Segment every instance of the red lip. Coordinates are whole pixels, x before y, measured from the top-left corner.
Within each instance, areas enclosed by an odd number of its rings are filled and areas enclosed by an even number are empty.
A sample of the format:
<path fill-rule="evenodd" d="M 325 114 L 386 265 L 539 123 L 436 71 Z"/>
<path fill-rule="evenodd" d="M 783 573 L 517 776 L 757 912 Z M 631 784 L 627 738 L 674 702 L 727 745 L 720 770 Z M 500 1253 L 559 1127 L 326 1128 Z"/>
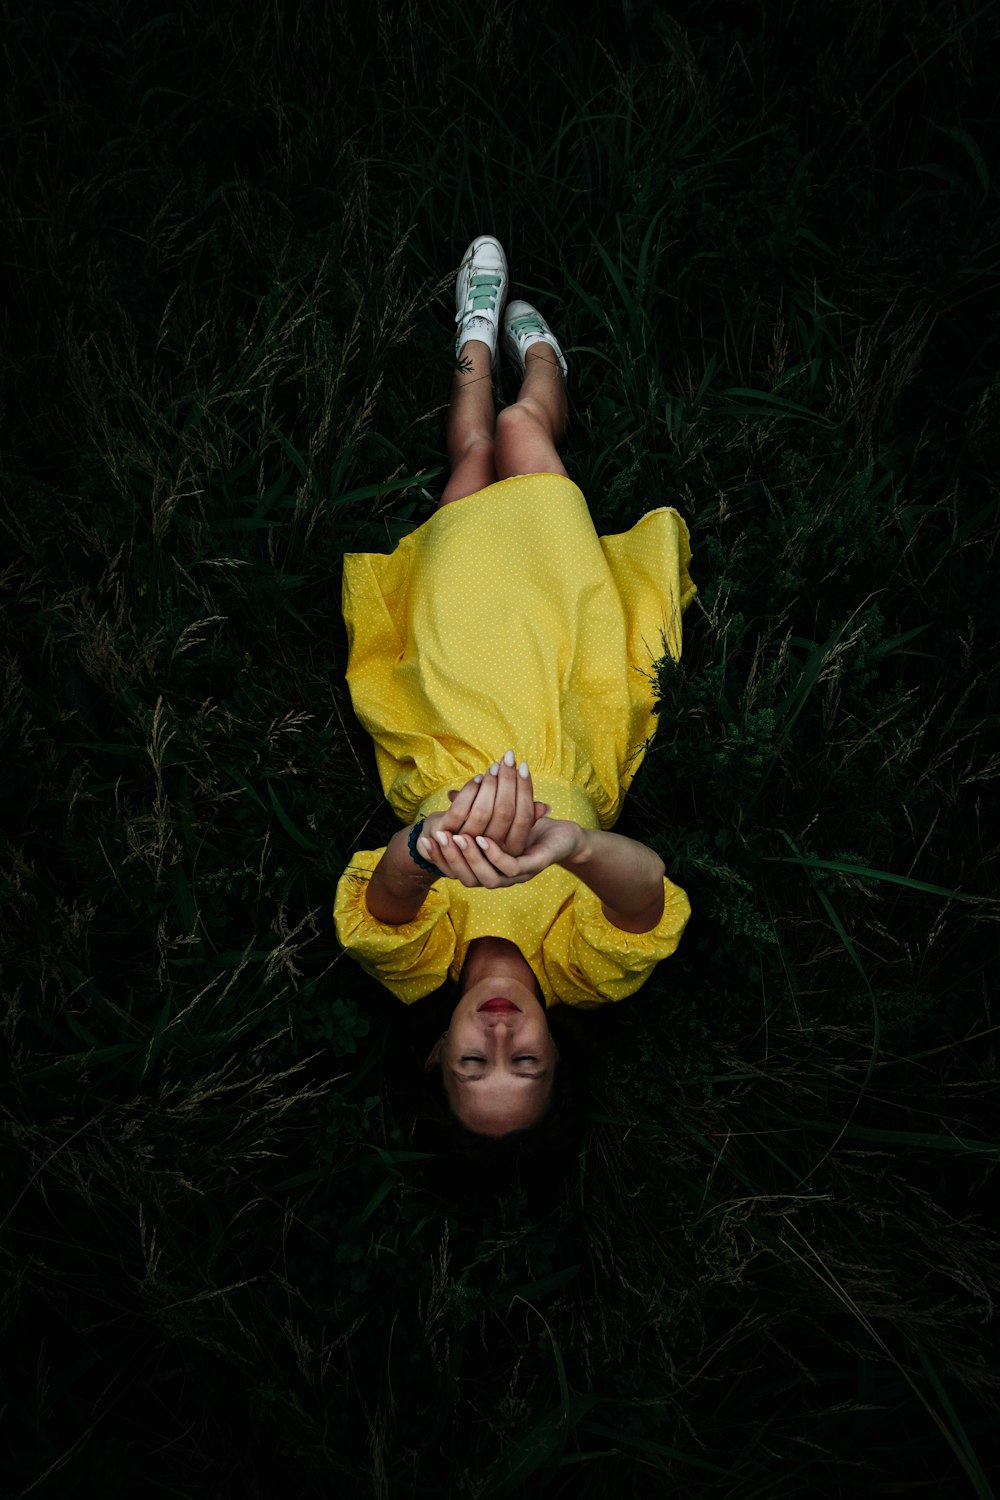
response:
<path fill-rule="evenodd" d="M 496 997 L 489 1000 L 478 1007 L 478 1011 L 491 1013 L 500 1012 L 507 1013 L 505 1012 L 519 1013 L 519 1008 L 506 998 Z"/>

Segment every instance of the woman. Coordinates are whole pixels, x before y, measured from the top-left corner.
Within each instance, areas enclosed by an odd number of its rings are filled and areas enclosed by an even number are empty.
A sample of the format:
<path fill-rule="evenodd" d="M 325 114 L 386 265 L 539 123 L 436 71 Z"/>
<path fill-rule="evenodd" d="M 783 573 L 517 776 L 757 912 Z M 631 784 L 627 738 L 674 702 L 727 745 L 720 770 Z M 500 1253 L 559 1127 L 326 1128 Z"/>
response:
<path fill-rule="evenodd" d="M 457 276 L 457 367 L 446 433 L 451 474 L 434 515 L 402 540 L 392 554 L 345 554 L 342 608 L 348 635 L 347 679 L 357 717 L 372 736 L 383 791 L 404 824 L 385 849 L 357 852 L 338 884 L 334 916 L 339 942 L 373 976 L 409 1005 L 451 980 L 460 985 L 449 1027 L 430 1053 L 456 1121 L 476 1135 L 503 1138 L 539 1125 L 551 1104 L 560 1057 L 545 1017 L 554 1005 L 589 1006 L 629 996 L 676 947 L 690 911 L 685 893 L 666 879 L 663 861 L 644 844 L 610 832 L 655 726 L 651 686 L 654 664 L 665 652 L 680 656 L 682 612 L 693 596 L 687 526 L 671 506 L 648 511 L 627 533 L 598 538 L 582 493 L 568 476 L 556 450 L 567 425 L 566 360 L 553 333 L 534 306 L 506 299 L 508 263 L 497 239 L 481 235 L 468 246 Z M 522 382 L 517 401 L 495 415 L 492 390 L 500 336 Z"/>

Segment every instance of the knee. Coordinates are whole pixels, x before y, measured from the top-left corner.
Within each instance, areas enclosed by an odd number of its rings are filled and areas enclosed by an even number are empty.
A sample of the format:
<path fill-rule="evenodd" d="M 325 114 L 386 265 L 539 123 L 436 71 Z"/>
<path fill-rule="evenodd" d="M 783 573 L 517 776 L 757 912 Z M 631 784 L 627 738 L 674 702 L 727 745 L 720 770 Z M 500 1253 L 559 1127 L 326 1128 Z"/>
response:
<path fill-rule="evenodd" d="M 524 399 L 498 412 L 496 420 L 495 447 L 498 474 L 505 469 L 506 474 L 527 472 L 535 467 L 551 441 L 550 432 Z"/>
<path fill-rule="evenodd" d="M 501 479 L 527 473 L 548 473 L 567 474 L 560 459 L 549 429 L 543 420 L 536 418 L 528 402 L 521 400 L 499 413 L 497 421 L 495 461 L 497 476 Z"/>
<path fill-rule="evenodd" d="M 500 410 L 496 417 L 496 437 L 499 442 L 509 441 L 513 437 L 537 433 L 540 427 L 544 432 L 544 426 L 528 400 L 520 399 L 517 402 Z"/>
<path fill-rule="evenodd" d="M 459 450 L 452 452 L 453 464 L 470 460 L 483 464 L 492 463 L 495 440 L 493 434 L 483 431 L 467 435 Z"/>

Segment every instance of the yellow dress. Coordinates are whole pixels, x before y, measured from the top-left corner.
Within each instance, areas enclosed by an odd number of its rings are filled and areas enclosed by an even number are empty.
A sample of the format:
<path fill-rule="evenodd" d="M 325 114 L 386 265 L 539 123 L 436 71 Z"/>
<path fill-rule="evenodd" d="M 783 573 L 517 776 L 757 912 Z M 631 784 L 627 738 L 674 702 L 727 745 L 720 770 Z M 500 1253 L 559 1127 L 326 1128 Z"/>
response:
<path fill-rule="evenodd" d="M 658 722 L 652 712 L 655 663 L 667 653 L 680 657 L 682 613 L 696 592 L 688 574 L 690 546 L 686 523 L 671 506 L 649 510 L 628 532 L 598 537 L 581 489 L 564 475 L 540 474 L 508 478 L 440 509 L 388 553 L 345 553 L 342 603 L 348 639 L 347 680 L 356 717 L 372 737 L 384 795 L 406 825 L 449 806 L 448 788 L 458 789 L 511 748 L 530 765 L 535 799 L 552 805 L 552 816 L 611 829 Z M 334 918 L 339 943 L 374 977 L 406 1004 L 418 1000 L 461 972 L 468 944 L 478 936 L 497 935 L 515 941 L 538 980 L 546 1004 L 596 1005 L 632 994 L 676 947 L 690 912 L 686 894 L 666 878 L 664 916 L 651 932 L 627 934 L 606 921 L 599 898 L 569 872 L 552 866 L 524 884 L 489 891 L 445 877 L 435 881 L 415 919 L 400 925 L 380 924 L 366 909 L 364 886 L 385 850 L 357 850 L 337 885 Z"/>

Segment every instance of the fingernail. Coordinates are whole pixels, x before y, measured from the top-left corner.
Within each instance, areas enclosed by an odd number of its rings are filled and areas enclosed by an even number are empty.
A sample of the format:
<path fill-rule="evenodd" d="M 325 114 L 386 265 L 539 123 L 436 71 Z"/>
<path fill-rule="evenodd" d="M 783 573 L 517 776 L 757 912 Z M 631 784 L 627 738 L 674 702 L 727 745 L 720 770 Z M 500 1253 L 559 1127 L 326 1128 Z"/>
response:
<path fill-rule="evenodd" d="M 466 843 L 465 838 L 458 834 L 454 834 L 454 841 L 461 849 L 465 849 Z"/>
<path fill-rule="evenodd" d="M 529 775 L 529 769 L 526 761 L 522 761 L 518 769 L 519 776 L 523 779 L 527 779 Z"/>
<path fill-rule="evenodd" d="M 432 852 L 432 845 L 430 839 L 423 835 L 418 841 L 418 845 L 427 853 Z"/>
<path fill-rule="evenodd" d="M 515 764 L 515 753 L 513 749 L 509 749 L 504 756 L 504 763 L 509 767 L 513 767 Z"/>
<path fill-rule="evenodd" d="M 443 831 L 438 831 L 434 836 L 442 847 L 447 847 L 447 836 Z"/>
<path fill-rule="evenodd" d="M 476 843 L 484 850 L 488 848 L 488 840 L 481 836 L 476 836 Z"/>
<path fill-rule="evenodd" d="M 499 770 L 499 762 L 495 762 L 490 768 L 490 774 L 497 777 Z"/>
<path fill-rule="evenodd" d="M 478 774 L 473 779 L 476 784 L 480 784 L 483 779 L 483 774 Z"/>

